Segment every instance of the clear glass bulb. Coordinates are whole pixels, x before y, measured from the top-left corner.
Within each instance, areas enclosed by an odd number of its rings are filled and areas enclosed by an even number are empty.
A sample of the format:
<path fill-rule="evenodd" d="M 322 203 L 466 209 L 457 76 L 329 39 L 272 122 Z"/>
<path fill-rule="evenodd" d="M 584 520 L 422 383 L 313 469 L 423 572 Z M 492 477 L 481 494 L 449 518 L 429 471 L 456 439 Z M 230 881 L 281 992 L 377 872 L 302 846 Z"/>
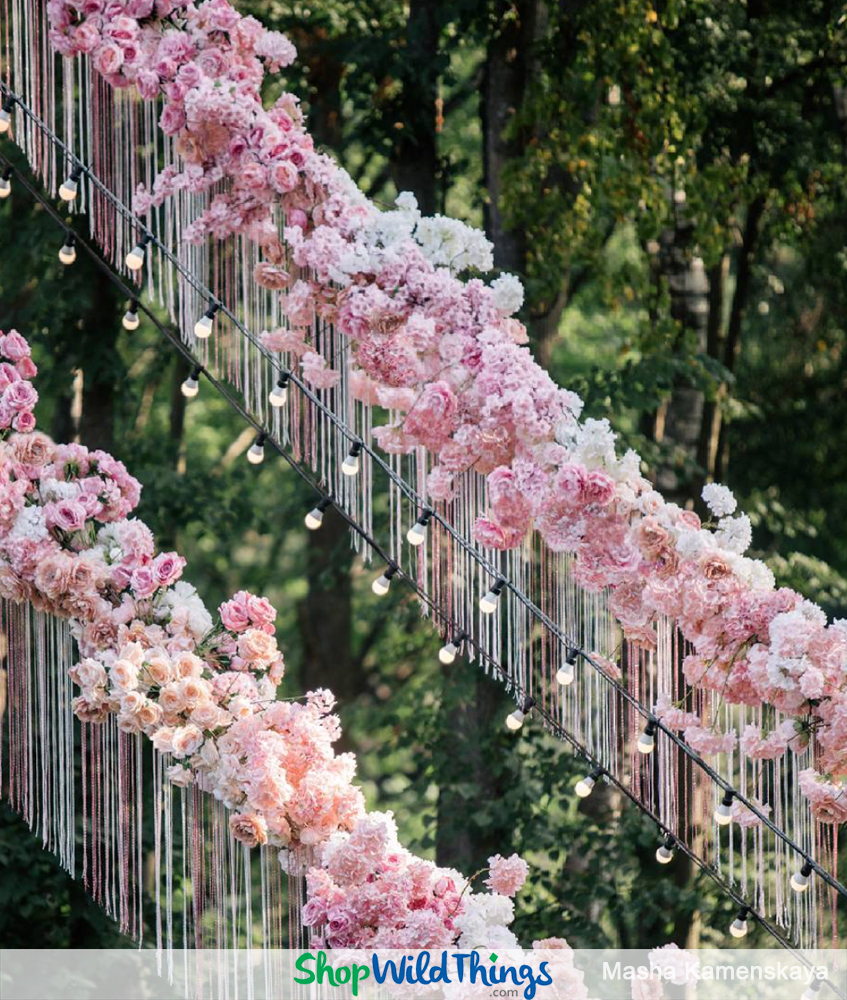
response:
<path fill-rule="evenodd" d="M 732 822 L 732 806 L 724 803 L 720 803 L 714 812 L 714 818 L 716 823 L 721 826 L 729 826 Z"/>
<path fill-rule="evenodd" d="M 479 602 L 479 609 L 485 614 L 493 614 L 497 609 L 500 595 L 493 590 L 491 590 L 481 598 Z"/>
<path fill-rule="evenodd" d="M 656 850 L 656 860 L 662 864 L 667 864 L 671 862 L 673 858 L 673 850 L 663 844 Z"/>
<path fill-rule="evenodd" d="M 372 582 L 371 588 L 374 594 L 378 596 L 383 596 L 388 593 L 390 586 L 390 579 L 386 574 L 382 574 Z"/>
<path fill-rule="evenodd" d="M 458 653 L 458 647 L 454 642 L 450 641 L 441 648 L 439 652 L 439 661 L 443 664 L 448 665 L 454 662 Z"/>
<path fill-rule="evenodd" d="M 213 317 L 204 314 L 195 324 L 194 331 L 195 336 L 199 339 L 208 339 L 211 335 L 213 324 Z"/>
<path fill-rule="evenodd" d="M 343 474 L 349 477 L 355 476 L 359 471 L 360 464 L 358 455 L 349 455 L 349 453 L 342 463 L 341 470 Z"/>
<path fill-rule="evenodd" d="M 791 877 L 790 882 L 791 888 L 798 893 L 802 893 L 808 890 L 810 882 L 810 877 L 801 871 L 794 873 Z"/>
<path fill-rule="evenodd" d="M 736 938 L 744 938 L 747 934 L 748 929 L 747 925 L 747 921 L 737 917 L 730 926 L 730 934 Z"/>
<path fill-rule="evenodd" d="M 197 396 L 199 392 L 199 381 L 195 378 L 188 376 L 183 382 L 181 386 L 181 393 L 187 398 L 192 398 Z"/>
<path fill-rule="evenodd" d="M 130 309 L 128 309 L 125 313 L 122 319 L 122 324 L 125 329 L 129 331 L 133 331 L 139 327 L 140 323 L 139 317 L 137 312 Z"/>
<path fill-rule="evenodd" d="M 583 798 L 587 798 L 591 794 L 596 783 L 596 781 L 593 776 L 589 775 L 579 780 L 575 786 L 575 792 L 578 797 Z"/>
<path fill-rule="evenodd" d="M 557 683 L 562 686 L 567 686 L 573 683 L 575 676 L 574 665 L 566 662 L 557 670 L 555 677 Z"/>
<path fill-rule="evenodd" d="M 310 530 L 318 530 L 322 524 L 324 513 L 320 508 L 316 507 L 305 515 L 304 522 L 306 527 Z"/>
<path fill-rule="evenodd" d="M 3 108 L 0 112 L 0 134 L 4 134 L 8 133 L 11 127 L 11 112 Z"/>
<path fill-rule="evenodd" d="M 407 532 L 407 541 L 412 545 L 416 547 L 422 545 L 426 537 L 426 524 L 421 524 L 420 522 L 416 522 Z"/>
<path fill-rule="evenodd" d="M 66 244 L 60 249 L 58 256 L 61 262 L 66 265 L 70 265 L 74 263 L 76 259 L 76 251 L 74 246 Z"/>
<path fill-rule="evenodd" d="M 6 199 L 11 193 L 11 179 L 4 177 L 0 177 L 0 199 Z"/>
<path fill-rule="evenodd" d="M 508 715 L 505 721 L 506 727 L 513 732 L 519 730 L 522 726 L 525 716 L 524 712 L 520 709 L 517 709 Z"/>
<path fill-rule="evenodd" d="M 276 385 L 269 394 L 269 401 L 271 405 L 278 408 L 284 406 L 287 400 L 288 391 L 287 386 Z"/>
<path fill-rule="evenodd" d="M 68 202 L 74 201 L 77 196 L 78 190 L 78 183 L 74 178 L 69 177 L 59 186 L 59 195 L 62 200 Z"/>
<path fill-rule="evenodd" d="M 264 446 L 255 442 L 248 451 L 247 456 L 248 461 L 252 464 L 257 465 L 263 462 L 264 458 Z"/>
<path fill-rule="evenodd" d="M 802 994 L 801 1000 L 819 1000 L 822 980 L 817 979 L 810 984 Z"/>
<path fill-rule="evenodd" d="M 645 732 L 639 738 L 637 745 L 637 749 L 641 754 L 646 755 L 651 754 L 655 748 L 655 739 L 653 735 Z"/>
<path fill-rule="evenodd" d="M 132 250 L 127 253 L 125 260 L 126 265 L 130 270 L 135 271 L 139 270 L 143 267 L 145 256 L 145 247 L 141 244 L 137 244 Z"/>

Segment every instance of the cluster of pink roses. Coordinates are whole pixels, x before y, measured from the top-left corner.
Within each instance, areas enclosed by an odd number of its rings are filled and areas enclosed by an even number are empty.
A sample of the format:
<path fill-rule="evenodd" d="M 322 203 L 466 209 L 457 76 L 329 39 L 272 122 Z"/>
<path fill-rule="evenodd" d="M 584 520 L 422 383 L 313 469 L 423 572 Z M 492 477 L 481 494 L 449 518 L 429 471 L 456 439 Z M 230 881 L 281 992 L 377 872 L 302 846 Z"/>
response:
<path fill-rule="evenodd" d="M 35 421 L 33 410 L 39 396 L 30 381 L 37 373 L 37 369 L 31 358 L 30 347 L 24 338 L 14 329 L 7 334 L 0 334 L 0 387 L 0 438 L 6 438 L 11 431 L 26 433 L 34 429 Z"/>
<path fill-rule="evenodd" d="M 471 892 L 471 882 L 458 873 L 411 855 L 398 843 L 392 814 L 371 813 L 361 818 L 350 834 L 335 834 L 323 845 L 321 866 L 310 869 L 307 880 L 309 899 L 303 914 L 304 923 L 314 931 L 313 943 L 316 947 L 383 949 L 433 949 L 484 945 L 494 947 L 518 947 L 517 941 L 507 927 L 514 913 L 510 898 L 522 887 L 528 868 L 515 854 L 511 859 L 491 858 L 490 894 Z"/>
<path fill-rule="evenodd" d="M 513 916 L 510 900 L 525 880 L 529 868 L 518 856 L 491 858 L 490 894 L 471 894 L 462 876 L 411 855 L 399 845 L 391 818 L 366 813 L 362 793 L 354 784 L 355 756 L 333 751 L 341 731 L 331 692 L 318 690 L 297 701 L 276 700 L 284 663 L 275 638 L 276 611 L 267 599 L 241 590 L 221 605 L 215 622 L 191 585 L 179 579 L 186 561 L 174 553 L 156 554 L 152 532 L 139 520 L 127 518 L 140 497 L 140 486 L 112 456 L 77 445 L 55 445 L 45 434 L 15 433 L 0 445 L 0 596 L 70 619 L 81 654 L 70 675 L 80 691 L 72 706 L 81 722 L 97 724 L 113 713 L 122 732 L 144 734 L 165 760 L 167 777 L 178 787 L 194 784 L 229 808 L 232 835 L 247 846 L 310 847 L 321 852 L 321 866 L 310 869 L 307 921 L 321 941 L 336 947 L 376 941 L 382 947 L 450 947 L 472 928 L 490 943 L 517 943 L 505 926 Z"/>
<path fill-rule="evenodd" d="M 847 799 L 841 777 L 847 773 L 847 624 L 826 624 L 820 611 L 786 588 L 777 590 L 766 566 L 745 556 L 752 530 L 727 490 L 713 483 L 705 490 L 716 524 L 703 527 L 695 514 L 665 501 L 640 473 L 640 459 L 632 451 L 619 458 L 608 421 L 579 420 L 582 402 L 556 385 L 526 349 L 526 331 L 514 315 L 523 300 L 519 282 L 507 274 L 490 283 L 459 278 L 460 271 L 491 269 L 491 251 L 484 237 L 452 219 L 422 217 L 411 195 L 400 195 L 395 211 L 380 212 L 359 193 L 346 173 L 313 149 L 294 97 L 285 94 L 266 112 L 259 91 L 264 72 L 292 62 L 294 48 L 221 0 L 190 3 L 142 0 L 75 3 L 50 0 L 54 44 L 65 54 L 91 53 L 95 65 L 116 87 L 134 83 L 144 100 L 163 99 L 162 127 L 174 140 L 183 165 L 165 168 L 150 193 L 142 190 L 136 206 L 141 212 L 182 188 L 197 191 L 228 181 L 187 233 L 191 239 L 240 233 L 259 244 L 263 258 L 254 275 L 259 284 L 280 292 L 288 326 L 265 335 L 265 346 L 300 359 L 303 374 L 317 389 L 331 388 L 340 377 L 307 341 L 315 315 L 333 323 L 349 342 L 350 387 L 358 400 L 390 410 L 391 422 L 373 432 L 381 447 L 394 454 L 423 450 L 432 459 L 427 486 L 432 501 L 451 501 L 458 477 L 470 471 L 487 477 L 488 511 L 476 521 L 476 539 L 494 549 L 515 548 L 533 528 L 553 550 L 574 553 L 577 581 L 588 590 L 612 589 L 610 605 L 632 643 L 655 645 L 655 620 L 662 614 L 674 620 L 695 651 L 684 664 L 690 684 L 720 691 L 728 702 L 769 705 L 794 717 L 805 736 L 789 746 L 811 745 L 836 800 Z M 733 734 L 707 734 L 694 720 L 685 729 L 703 752 L 726 752 Z M 286 212 L 285 247 L 271 218 L 276 205 Z M 828 815 L 818 789 L 811 798 L 818 817 Z"/>

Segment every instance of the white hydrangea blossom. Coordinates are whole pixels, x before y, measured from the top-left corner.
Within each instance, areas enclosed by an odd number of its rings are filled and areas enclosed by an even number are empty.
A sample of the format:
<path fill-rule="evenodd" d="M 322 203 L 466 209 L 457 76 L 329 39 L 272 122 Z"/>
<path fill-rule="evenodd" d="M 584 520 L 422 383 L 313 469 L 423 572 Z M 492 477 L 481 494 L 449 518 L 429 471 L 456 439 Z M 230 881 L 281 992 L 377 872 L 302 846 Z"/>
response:
<path fill-rule="evenodd" d="M 213 625 L 213 621 L 202 600 L 199 596 L 194 586 L 185 581 L 178 581 L 157 599 L 156 610 L 156 617 L 160 620 L 168 620 L 178 609 L 187 611 L 188 626 L 194 635 L 201 637 L 210 631 Z"/>
<path fill-rule="evenodd" d="M 612 430 L 608 418 L 599 419 L 587 418 L 582 425 L 576 428 L 573 461 L 580 462 L 590 469 L 602 467 L 614 468 L 617 462 L 615 451 L 615 440 L 616 436 Z"/>
<path fill-rule="evenodd" d="M 424 254 L 433 265 L 446 267 L 454 274 L 470 269 L 487 272 L 493 268 L 493 246 L 483 233 L 457 220 L 438 215 L 431 217 L 424 217 L 419 220 L 414 235 Z"/>
<path fill-rule="evenodd" d="M 741 557 L 734 563 L 733 568 L 742 583 L 754 591 L 768 591 L 773 589 L 775 585 L 775 578 L 773 573 L 763 561 Z"/>
<path fill-rule="evenodd" d="M 79 491 L 76 483 L 57 480 L 48 481 L 40 483 L 40 490 L 43 501 L 52 502 L 70 499 L 76 497 Z"/>
<path fill-rule="evenodd" d="M 734 517 L 725 517 L 721 519 L 714 535 L 717 545 L 730 552 L 741 555 L 748 549 L 752 541 L 752 527 L 749 517 L 744 514 Z"/>
<path fill-rule="evenodd" d="M 518 312 L 523 304 L 524 298 L 524 290 L 521 282 L 514 274 L 504 273 L 492 282 L 490 286 L 494 294 L 495 307 L 505 316 L 510 316 Z"/>
<path fill-rule="evenodd" d="M 44 509 L 40 506 L 29 506 L 22 509 L 19 513 L 8 535 L 9 540 L 29 540 L 35 542 L 46 540 L 49 536 Z"/>
<path fill-rule="evenodd" d="M 717 483 L 710 483 L 703 487 L 701 496 L 709 509 L 716 517 L 721 518 L 731 514 L 736 510 L 737 502 L 732 492 L 724 485 Z"/>
<path fill-rule="evenodd" d="M 514 917 L 514 904 L 510 898 L 494 893 L 473 893 L 465 896 L 464 912 L 456 918 L 456 924 L 461 933 L 458 946 L 463 949 L 470 949 L 478 947 L 497 947 L 502 948 L 519 947 L 517 940 L 508 928 Z"/>

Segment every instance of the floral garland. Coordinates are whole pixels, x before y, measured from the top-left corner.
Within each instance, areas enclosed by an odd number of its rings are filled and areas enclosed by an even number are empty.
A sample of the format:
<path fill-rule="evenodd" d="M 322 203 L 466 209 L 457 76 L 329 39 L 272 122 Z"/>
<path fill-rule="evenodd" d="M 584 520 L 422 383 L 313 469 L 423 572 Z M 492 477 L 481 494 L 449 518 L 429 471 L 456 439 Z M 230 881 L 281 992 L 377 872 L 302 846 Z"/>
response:
<path fill-rule="evenodd" d="M 476 539 L 495 550 L 515 548 L 533 527 L 553 551 L 574 553 L 576 580 L 587 590 L 611 589 L 611 608 L 629 640 L 649 648 L 656 644 L 655 619 L 668 615 L 694 650 L 683 662 L 690 685 L 720 692 L 728 703 L 773 706 L 793 718 L 768 734 L 750 725 L 741 736 L 743 750 L 752 757 L 773 758 L 815 742 L 817 769 L 804 770 L 799 781 L 818 821 L 837 823 L 847 821 L 847 621 L 828 623 L 821 609 L 788 588 L 777 588 L 767 566 L 744 555 L 751 541 L 751 525 L 726 487 L 711 483 L 702 491 L 715 523 L 702 526 L 697 515 L 663 499 L 640 473 L 640 458 L 632 450 L 618 458 L 608 420 L 579 420 L 582 402 L 574 393 L 557 387 L 528 351 L 526 330 L 514 316 L 524 301 L 520 281 L 506 273 L 490 283 L 457 277 L 463 271 L 487 272 L 493 265 L 491 246 L 482 234 L 452 219 L 422 217 L 411 194 L 402 194 L 394 211 L 379 211 L 329 157 L 314 150 L 295 96 L 285 93 L 267 110 L 259 93 L 265 76 L 291 64 L 297 54 L 289 41 L 221 0 L 187 3 L 170 0 L 49 0 L 52 44 L 63 56 L 89 55 L 95 68 L 114 87 L 135 87 L 143 100 L 164 100 L 159 126 L 174 140 L 181 162 L 163 169 L 150 189 L 139 188 L 134 207 L 143 214 L 179 191 L 210 192 L 210 203 L 184 234 L 194 242 L 238 234 L 255 241 L 262 255 L 253 277 L 263 287 L 280 292 L 288 326 L 264 333 L 265 347 L 298 356 L 304 378 L 317 388 L 328 388 L 341 378 L 307 339 L 316 313 L 350 341 L 350 380 L 355 398 L 390 409 L 398 418 L 373 433 L 385 452 L 407 454 L 422 446 L 434 457 L 427 488 L 433 501 L 453 498 L 457 477 L 469 470 L 487 476 L 490 511 L 475 524 Z M 738 735 L 705 730 L 695 716 L 659 703 L 654 711 L 700 752 L 728 752 Z M 281 241 L 274 213 L 280 206 L 287 222 Z"/>
<path fill-rule="evenodd" d="M 194 784 L 226 805 L 232 836 L 250 848 L 267 844 L 281 848 L 280 861 L 288 871 L 317 858 L 307 877 L 308 898 L 303 922 L 326 947 L 434 948 L 487 946 L 516 947 L 517 941 L 507 926 L 515 915 L 512 900 L 529 872 L 519 856 L 489 858 L 488 894 L 469 891 L 472 880 L 413 855 L 398 843 L 392 814 L 366 812 L 361 791 L 353 783 L 357 763 L 352 753 L 336 754 L 332 746 L 341 734 L 331 692 L 319 689 L 294 702 L 275 700 L 285 667 L 274 635 L 275 609 L 266 598 L 241 591 L 221 605 L 214 620 L 193 586 L 181 579 L 186 560 L 172 552 L 156 554 L 152 531 L 131 513 L 140 499 L 141 486 L 112 455 L 77 444 L 58 445 L 34 428 L 37 393 L 29 380 L 37 374 L 26 340 L 15 331 L 0 335 L 0 425 L 0 597 L 68 620 L 81 654 L 70 675 L 80 690 L 72 708 L 82 723 L 101 723 L 113 712 L 123 733 L 143 733 L 169 762 L 165 774 L 176 787 Z"/>

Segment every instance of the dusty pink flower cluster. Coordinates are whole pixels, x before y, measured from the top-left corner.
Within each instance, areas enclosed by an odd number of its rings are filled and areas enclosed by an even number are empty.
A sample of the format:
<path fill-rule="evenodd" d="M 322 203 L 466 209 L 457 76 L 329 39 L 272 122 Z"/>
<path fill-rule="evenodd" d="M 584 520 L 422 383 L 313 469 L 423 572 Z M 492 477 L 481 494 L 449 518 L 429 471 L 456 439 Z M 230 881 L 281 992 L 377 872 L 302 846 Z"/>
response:
<path fill-rule="evenodd" d="M 721 692 L 726 702 L 769 706 L 796 719 L 811 744 L 822 775 L 821 787 L 840 787 L 847 772 L 847 622 L 828 624 L 819 609 L 788 589 L 777 589 L 767 566 L 745 556 L 752 528 L 726 487 L 710 483 L 703 492 L 715 524 L 703 527 L 695 514 L 666 501 L 640 473 L 640 459 L 633 451 L 619 457 L 607 420 L 579 420 L 582 404 L 577 396 L 555 385 L 524 345 L 527 333 L 515 317 L 523 294 L 516 278 L 504 274 L 489 284 L 459 274 L 491 270 L 491 248 L 483 236 L 453 219 L 422 217 L 412 196 L 403 194 L 392 212 L 378 211 L 330 159 L 314 151 L 295 98 L 285 93 L 268 111 L 261 105 L 262 76 L 295 58 L 292 46 L 222 0 L 178 4 L 167 0 L 93 0 L 85 3 L 50 0 L 53 44 L 66 55 L 85 53 L 114 86 L 135 85 L 143 100 L 162 100 L 162 129 L 173 138 L 177 158 L 136 201 L 141 212 L 179 190 L 214 190 L 208 209 L 190 226 L 189 239 L 245 235 L 262 249 L 256 281 L 281 295 L 288 328 L 264 335 L 267 348 L 289 352 L 314 388 L 329 390 L 341 376 L 308 342 L 315 316 L 332 322 L 349 343 L 350 386 L 358 400 L 390 410 L 391 421 L 373 433 L 387 453 L 426 453 L 430 462 L 428 488 L 432 501 L 451 501 L 458 478 L 471 470 L 487 477 L 488 510 L 476 523 L 476 538 L 491 549 L 514 549 L 535 529 L 551 549 L 574 554 L 577 582 L 590 591 L 611 590 L 610 605 L 630 642 L 653 648 L 657 616 L 672 618 L 694 650 L 684 666 L 690 684 Z M 708 734 L 690 718 L 683 727 L 705 752 L 727 752 L 733 734 Z M 280 206 L 287 222 L 282 239 L 271 218 Z M 818 791 L 811 798 L 818 817 L 828 816 Z"/>
<path fill-rule="evenodd" d="M 6 334 L 0 333 L 0 417 L 0 437 L 6 438 L 11 431 L 26 433 L 33 430 L 35 426 L 34 407 L 39 397 L 31 382 L 37 373 L 37 369 L 31 358 L 30 346 L 15 329 Z"/>
<path fill-rule="evenodd" d="M 463 936 L 475 944 L 518 946 L 507 926 L 513 915 L 512 902 L 499 894 L 515 895 L 529 868 L 516 856 L 492 859 L 491 894 L 475 894 L 461 875 L 414 856 L 399 845 L 391 816 L 366 813 L 361 791 L 353 783 L 357 763 L 352 753 L 335 754 L 340 728 L 332 693 L 320 689 L 299 700 L 276 700 L 284 663 L 275 638 L 276 610 L 267 599 L 241 590 L 221 605 L 215 621 L 191 585 L 180 579 L 186 561 L 175 553 L 156 553 L 153 535 L 141 520 L 128 518 L 140 497 L 140 486 L 112 456 L 77 445 L 55 445 L 46 435 L 33 431 L 0 441 L 0 596 L 69 619 L 81 654 L 70 675 L 80 690 L 73 707 L 81 722 L 97 724 L 113 713 L 122 732 L 144 734 L 165 760 L 169 781 L 178 786 L 196 785 L 229 808 L 231 834 L 245 845 L 315 849 L 322 863 L 310 871 L 306 923 L 329 946 L 452 947 Z"/>

